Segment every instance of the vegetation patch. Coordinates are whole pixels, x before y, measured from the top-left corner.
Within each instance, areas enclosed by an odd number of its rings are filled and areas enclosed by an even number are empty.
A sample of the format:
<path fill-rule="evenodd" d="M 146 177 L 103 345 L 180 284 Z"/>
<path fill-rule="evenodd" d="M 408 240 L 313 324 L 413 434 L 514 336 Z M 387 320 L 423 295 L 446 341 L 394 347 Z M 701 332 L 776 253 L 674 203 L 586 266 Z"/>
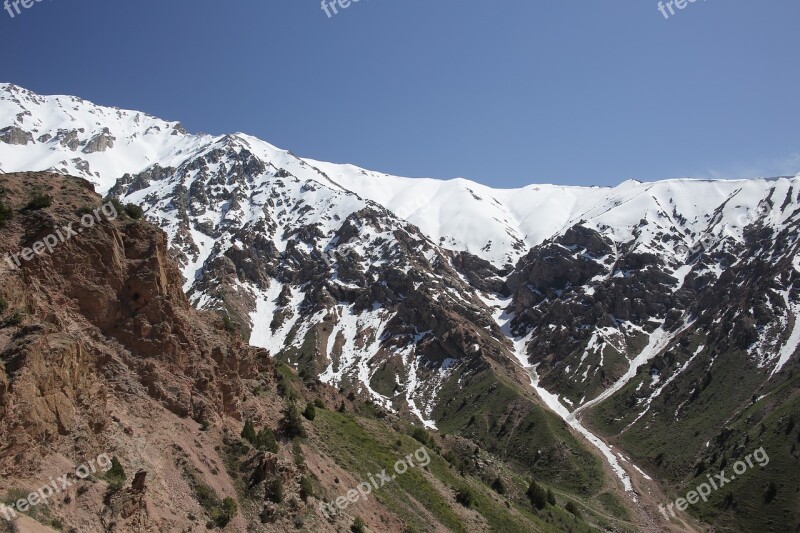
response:
<path fill-rule="evenodd" d="M 124 212 L 128 217 L 134 220 L 138 220 L 143 218 L 144 214 L 143 208 L 135 204 L 129 203 L 125 205 Z"/>
<path fill-rule="evenodd" d="M 122 487 L 127 477 L 123 467 L 115 455 L 111 460 L 111 467 L 102 477 L 107 481 L 110 491 L 115 492 Z"/>
<path fill-rule="evenodd" d="M 268 451 L 272 453 L 278 453 L 279 448 L 277 442 L 274 432 L 270 428 L 265 426 L 257 433 L 251 420 L 247 419 L 242 430 L 241 437 L 257 449 L 263 451 Z"/>
<path fill-rule="evenodd" d="M 13 211 L 10 206 L 0 200 L 0 227 L 4 227 L 7 221 L 10 221 L 13 217 Z"/>
<path fill-rule="evenodd" d="M 201 481 L 198 473 L 193 468 L 186 466 L 185 473 L 192 487 L 195 499 L 205 511 L 209 519 L 206 525 L 207 529 L 224 528 L 235 517 L 238 511 L 238 506 L 236 502 L 233 498 L 227 497 L 220 499 L 213 489 Z"/>
<path fill-rule="evenodd" d="M 26 205 L 23 209 L 23 211 L 31 211 L 44 209 L 52 206 L 52 197 L 44 193 L 36 192 L 32 196 Z"/>
<path fill-rule="evenodd" d="M 443 384 L 439 397 L 448 399 L 434 409 L 433 416 L 442 432 L 460 435 L 478 444 L 482 449 L 507 461 L 517 469 L 568 492 L 590 496 L 597 493 L 603 486 L 605 475 L 600 460 L 585 447 L 571 432 L 565 423 L 554 414 L 544 410 L 526 398 L 516 386 L 506 382 L 490 371 L 486 370 L 462 379 L 452 379 Z M 571 453 L 564 454 L 565 444 Z"/>

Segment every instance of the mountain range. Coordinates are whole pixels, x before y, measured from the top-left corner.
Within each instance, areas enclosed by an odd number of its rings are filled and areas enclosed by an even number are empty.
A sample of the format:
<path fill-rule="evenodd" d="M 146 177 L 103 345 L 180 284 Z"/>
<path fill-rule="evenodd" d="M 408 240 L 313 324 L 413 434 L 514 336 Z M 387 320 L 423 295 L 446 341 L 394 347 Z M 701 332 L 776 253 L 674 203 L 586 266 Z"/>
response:
<path fill-rule="evenodd" d="M 164 278 L 171 299 L 220 320 L 240 350 L 261 352 L 310 391 L 322 387 L 340 402 L 364 402 L 386 419 L 418 424 L 438 437 L 471 443 L 520 477 L 534 479 L 583 504 L 585 521 L 574 529 L 657 531 L 800 531 L 800 450 L 798 359 L 800 177 L 718 180 L 679 179 L 649 183 L 629 180 L 615 187 L 530 186 L 511 190 L 494 189 L 472 181 L 407 178 L 303 158 L 244 133 L 218 136 L 188 133 L 183 126 L 138 112 L 98 106 L 74 96 L 42 96 L 12 84 L 0 84 L 0 172 L 29 183 L 27 193 L 34 194 L 48 180 L 80 179 L 110 201 L 142 207 L 146 220 L 164 232 L 164 263 L 175 261 L 175 274 Z M 158 358 L 185 350 L 185 326 L 162 329 L 156 316 L 147 325 L 114 326 L 120 315 L 85 312 L 84 318 L 135 355 Z M 762 446 L 771 461 L 671 518 L 660 511 L 662 506 Z M 148 374 L 150 397 L 173 414 L 209 424 L 207 403 L 187 401 L 195 392 L 170 392 L 184 379 L 173 372 Z M 220 412 L 242 421 L 242 410 L 223 401 Z M 32 229 L 7 242 L 10 249 L 33 238 Z"/>

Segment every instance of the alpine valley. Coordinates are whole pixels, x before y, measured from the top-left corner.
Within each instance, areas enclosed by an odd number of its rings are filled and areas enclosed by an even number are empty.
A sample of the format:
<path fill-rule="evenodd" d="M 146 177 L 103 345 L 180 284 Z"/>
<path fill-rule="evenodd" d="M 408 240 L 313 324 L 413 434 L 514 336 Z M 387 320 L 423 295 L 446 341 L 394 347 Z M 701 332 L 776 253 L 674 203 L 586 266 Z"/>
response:
<path fill-rule="evenodd" d="M 535 185 L 513 190 L 496 190 L 472 181 L 403 178 L 345 165 L 309 160 L 245 134 L 214 136 L 188 133 L 180 124 L 67 96 L 43 96 L 11 84 L 0 84 L 0 200 L 13 214 L 0 229 L 0 254 L 19 251 L 105 198 L 119 207 L 120 219 L 100 225 L 17 269 L 2 261 L 0 292 L 0 491 L 35 490 L 47 464 L 78 464 L 86 456 L 110 449 L 128 472 L 147 472 L 147 486 L 117 487 L 100 478 L 83 494 L 24 517 L 30 530 L 101 531 L 200 531 L 213 526 L 235 531 L 344 531 L 356 526 L 381 531 L 800 531 L 800 177 L 717 180 L 627 181 L 613 188 Z M 317 504 L 332 501 L 422 443 L 430 449 L 432 463 L 335 516 L 326 516 Z M 664 507 L 762 447 L 769 457 L 691 506 Z M 276 429 L 278 452 L 264 451 L 238 438 L 246 421 Z M 328 406 L 303 423 L 305 438 L 292 440 L 291 411 L 314 401 Z M 210 502 L 233 496 L 239 512 L 225 522 Z M 265 500 L 263 485 L 279 474 L 287 495 Z M 51 197 L 53 205 L 34 211 L 28 200 L 38 195 Z M 551 491 L 541 506 L 536 491 Z"/>

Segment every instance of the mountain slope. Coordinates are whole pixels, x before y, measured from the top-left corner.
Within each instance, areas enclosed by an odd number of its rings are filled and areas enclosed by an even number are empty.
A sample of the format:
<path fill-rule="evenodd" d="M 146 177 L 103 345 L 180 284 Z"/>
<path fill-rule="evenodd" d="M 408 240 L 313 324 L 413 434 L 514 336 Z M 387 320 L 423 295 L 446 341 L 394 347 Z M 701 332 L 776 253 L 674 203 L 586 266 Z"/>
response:
<path fill-rule="evenodd" d="M 184 277 L 183 288 L 194 307 L 222 312 L 249 340 L 311 379 L 316 377 L 350 395 L 367 397 L 384 409 L 471 439 L 569 491 L 585 484 L 595 496 L 605 483 L 586 483 L 585 473 L 595 471 L 571 425 L 599 448 L 633 499 L 660 498 L 652 476 L 669 492 L 685 493 L 699 462 L 708 463 L 707 447 L 748 409 L 747 399 L 774 398 L 760 414 L 767 421 L 791 402 L 797 358 L 796 244 L 800 178 L 717 181 L 684 179 L 652 183 L 629 181 L 613 188 L 533 186 L 503 192 L 465 180 L 438 181 L 394 177 L 349 166 L 306 160 L 247 135 L 189 135 L 175 124 L 132 112 L 101 108 L 72 97 L 41 97 L 9 84 L 0 87 L 0 170 L 56 169 L 84 177 L 115 197 L 143 206 L 149 219 L 165 230 Z M 715 516 L 745 530 L 758 513 L 735 514 L 730 505 Z M 715 391 L 720 395 L 734 383 L 735 395 L 708 403 L 715 416 L 702 424 L 705 391 Z M 796 450 L 788 441 L 780 445 L 778 462 L 798 469 Z M 773 502 L 791 508 L 791 487 L 784 487 Z M 774 527 L 793 527 L 800 518 L 785 512 Z M 756 477 L 744 481 L 743 493 L 758 491 Z M 560 452 L 559 441 L 566 441 L 575 461 Z M 662 440 L 652 443 L 644 435 L 655 428 Z M 683 419 L 681 412 L 694 406 L 694 419 Z M 544 402 L 566 422 L 556 423 Z M 669 446 L 677 440 L 686 444 L 677 451 Z"/>
<path fill-rule="evenodd" d="M 87 181 L 51 174 L 29 173 L 0 175 L 0 202 L 14 213 L 0 225 L 0 254 L 26 247 L 97 209 L 106 215 L 55 248 L 12 269 L 5 261 L 0 266 L 0 473 L 0 501 L 9 505 L 100 454 L 117 459 L 120 470 L 98 471 L 83 480 L 78 475 L 64 476 L 70 484 L 48 501 L 30 508 L 25 514 L 47 527 L 32 528 L 26 518 L 7 524 L 0 509 L 0 530 L 133 531 L 197 531 L 216 529 L 231 531 L 345 531 L 361 518 L 370 531 L 483 531 L 515 528 L 553 533 L 577 526 L 585 531 L 610 522 L 600 504 L 555 487 L 558 503 L 536 511 L 528 501 L 526 473 L 481 450 L 463 438 L 434 436 L 360 398 L 350 399 L 319 382 L 301 380 L 294 371 L 270 358 L 265 350 L 249 347 L 217 314 L 193 310 L 180 288 L 180 271 L 167 253 L 166 235 L 152 225 L 103 206 Z M 394 470 L 398 474 L 387 485 L 339 511 L 332 504 L 371 478 Z M 276 436 L 272 445 L 246 436 L 246 420 Z M 570 501 L 580 503 L 586 522 L 562 508 Z M 48 194 L 52 205 L 29 206 L 36 194 Z M 417 462 L 404 472 L 395 465 L 411 456 Z M 306 405 L 314 400 L 318 406 L 311 416 Z M 305 419 L 296 414 L 306 406 Z"/>

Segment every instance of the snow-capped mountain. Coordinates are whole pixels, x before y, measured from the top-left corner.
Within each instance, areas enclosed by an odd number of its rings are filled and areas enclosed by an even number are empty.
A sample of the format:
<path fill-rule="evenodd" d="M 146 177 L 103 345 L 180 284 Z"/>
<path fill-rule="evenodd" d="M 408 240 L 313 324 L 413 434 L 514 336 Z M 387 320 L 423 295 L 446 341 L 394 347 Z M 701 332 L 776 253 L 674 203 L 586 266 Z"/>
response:
<path fill-rule="evenodd" d="M 614 188 L 538 185 L 502 191 L 467 180 L 411 179 L 302 158 L 248 135 L 192 135 L 179 125 L 136 112 L 100 107 L 75 97 L 38 95 L 5 83 L 0 86 L 0 171 L 48 170 L 80 176 L 123 201 L 142 205 L 148 217 L 168 232 L 173 252 L 182 265 L 186 292 L 196 307 L 222 311 L 257 344 L 311 377 L 365 394 L 386 409 L 411 412 L 427 424 L 471 435 L 478 430 L 463 410 L 497 386 L 481 380 L 489 373 L 524 387 L 532 383 L 551 408 L 580 432 L 591 435 L 580 420 L 622 443 L 646 430 L 667 431 L 676 421 L 703 417 L 698 405 L 719 380 L 746 375 L 745 384 L 718 406 L 722 425 L 734 423 L 751 397 L 769 395 L 798 364 L 800 263 L 797 259 L 800 177 L 727 181 L 680 179 L 651 183 L 627 181 Z M 631 490 L 628 460 L 596 438 L 601 449 Z M 627 447 L 629 457 L 653 471 L 663 467 L 646 459 L 662 442 L 643 450 Z M 686 438 L 698 451 L 715 436 L 710 430 Z"/>
<path fill-rule="evenodd" d="M 687 221 L 676 225 L 685 239 L 684 244 L 694 245 L 691 234 L 731 230 L 741 239 L 742 220 L 765 199 L 770 189 L 769 180 L 672 180 L 655 183 L 626 182 L 615 188 L 533 185 L 520 189 L 494 189 L 466 179 L 443 180 L 396 177 L 355 167 L 300 158 L 259 139 L 243 134 L 216 136 L 188 134 L 179 123 L 161 120 L 140 112 L 101 107 L 73 96 L 41 96 L 8 83 L 0 85 L 0 123 L 3 127 L 0 155 L 5 173 L 20 170 L 53 170 L 83 177 L 95 184 L 100 192 L 107 192 L 125 174 L 136 175 L 154 167 L 177 167 L 216 147 L 234 143 L 270 167 L 284 170 L 299 179 L 317 181 L 332 190 L 350 192 L 377 203 L 416 226 L 435 243 L 449 249 L 468 252 L 499 266 L 514 265 L 528 250 L 583 220 L 613 233 L 616 241 L 627 242 L 645 214 L 672 225 L 671 215 L 676 214 Z M 732 203 L 712 227 L 707 227 L 716 208 Z"/>

